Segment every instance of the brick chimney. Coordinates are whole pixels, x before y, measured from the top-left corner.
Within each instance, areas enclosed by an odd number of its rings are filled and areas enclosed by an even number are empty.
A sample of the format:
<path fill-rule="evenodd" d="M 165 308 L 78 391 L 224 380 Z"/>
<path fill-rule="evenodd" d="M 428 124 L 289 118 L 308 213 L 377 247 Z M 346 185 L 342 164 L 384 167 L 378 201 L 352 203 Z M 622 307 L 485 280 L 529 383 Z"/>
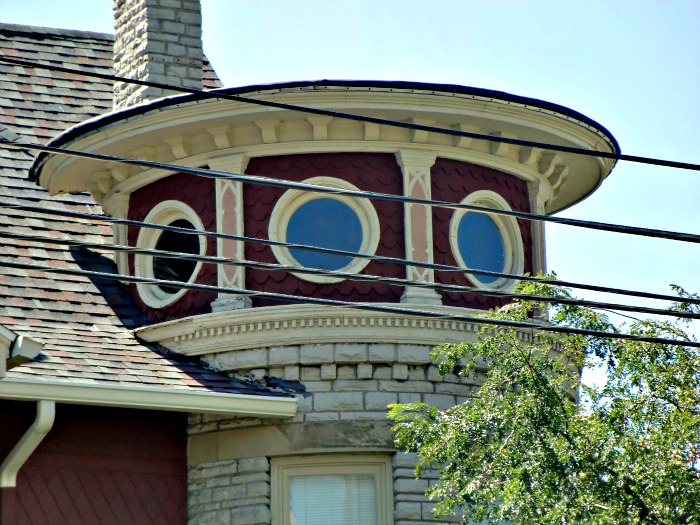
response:
<path fill-rule="evenodd" d="M 115 23 L 114 66 L 115 75 L 197 89 L 203 89 L 202 72 L 203 56 L 201 34 L 201 8 L 199 0 L 113 0 Z M 119 82 L 114 83 L 114 108 L 119 109 L 167 96 L 176 92 Z"/>

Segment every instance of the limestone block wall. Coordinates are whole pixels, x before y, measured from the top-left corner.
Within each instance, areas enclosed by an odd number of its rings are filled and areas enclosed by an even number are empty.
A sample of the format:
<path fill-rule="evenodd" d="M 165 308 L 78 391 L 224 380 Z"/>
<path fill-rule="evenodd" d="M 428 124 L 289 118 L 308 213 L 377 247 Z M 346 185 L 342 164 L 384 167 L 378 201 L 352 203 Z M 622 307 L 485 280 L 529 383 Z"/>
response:
<path fill-rule="evenodd" d="M 460 523 L 462 517 L 458 515 L 446 516 L 436 519 L 433 515 L 434 504 L 425 497 L 425 492 L 429 485 L 438 478 L 438 473 L 434 471 L 425 471 L 421 479 L 416 479 L 415 470 L 417 459 L 415 454 L 398 452 L 393 456 L 392 467 L 393 465 L 394 513 L 395 525 L 414 525 L 437 522 L 442 523 Z"/>
<path fill-rule="evenodd" d="M 423 345 L 380 343 L 335 343 L 268 347 L 207 355 L 204 359 L 216 369 L 230 372 L 234 377 L 251 378 L 262 381 L 265 377 L 280 378 L 299 385 L 306 392 L 298 394 L 299 410 L 294 422 L 305 422 L 339 420 L 386 420 L 387 404 L 422 401 L 443 409 L 463 402 L 473 389 L 478 388 L 479 382 L 466 382 L 454 375 L 440 376 L 436 365 L 430 358 L 431 345 Z M 191 430 L 196 431 L 196 424 Z"/>
<path fill-rule="evenodd" d="M 189 467 L 189 483 L 188 504 L 189 524 L 194 525 L 261 525 L 270 523 L 270 466 L 268 457 L 254 457 L 237 460 L 230 460 Z"/>
<path fill-rule="evenodd" d="M 381 453 L 393 458 L 394 517 L 397 524 L 410 525 L 435 522 L 432 516 L 432 504 L 423 496 L 430 479 L 414 480 L 415 457 L 395 450 L 390 422 L 386 418 L 387 404 L 421 401 L 443 408 L 465 401 L 470 392 L 479 387 L 479 378 L 469 382 L 454 375 L 440 376 L 429 355 L 432 347 L 428 345 L 381 343 L 336 343 L 332 344 L 305 344 L 240 350 L 209 355 L 204 358 L 215 368 L 228 371 L 233 376 L 251 378 L 268 383 L 283 380 L 287 386 L 298 388 L 299 409 L 296 416 L 287 420 L 236 419 L 214 415 L 191 415 L 189 424 L 190 500 L 189 508 L 191 523 L 257 524 L 270 522 L 269 490 L 265 494 L 262 483 L 269 483 L 269 460 L 278 456 L 342 453 Z M 248 477 L 250 473 L 240 468 L 252 460 L 262 477 Z M 264 507 L 268 510 L 237 512 L 244 507 Z M 247 521 L 252 514 L 264 521 Z"/>

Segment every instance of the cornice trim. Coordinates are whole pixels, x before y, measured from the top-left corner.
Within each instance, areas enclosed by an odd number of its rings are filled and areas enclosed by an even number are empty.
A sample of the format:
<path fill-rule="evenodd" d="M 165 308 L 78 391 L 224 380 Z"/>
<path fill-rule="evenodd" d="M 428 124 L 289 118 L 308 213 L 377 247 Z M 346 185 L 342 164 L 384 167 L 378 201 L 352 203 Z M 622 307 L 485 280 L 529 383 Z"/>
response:
<path fill-rule="evenodd" d="M 192 356 L 266 347 L 327 343 L 381 343 L 418 344 L 434 346 L 445 342 L 454 343 L 476 339 L 483 325 L 447 318 L 421 317 L 353 309 L 348 307 L 333 307 L 295 304 L 282 306 L 264 307 L 202 315 L 141 328 L 135 331 L 138 337 L 148 342 L 156 342 L 179 354 Z M 434 312 L 443 312 L 447 315 L 475 313 L 476 311 L 438 305 L 424 309 Z M 528 330 L 522 330 L 523 339 L 529 337 Z"/>
<path fill-rule="evenodd" d="M 550 182 L 565 191 L 554 193 L 546 211 L 552 212 L 578 201 L 597 187 L 613 165 L 611 160 L 586 158 L 564 154 L 557 156 L 550 173 L 543 173 L 539 163 L 541 151 L 532 152 L 530 148 L 498 146 L 481 141 L 451 137 L 429 132 L 413 133 L 407 130 L 342 121 L 338 118 L 319 119 L 280 109 L 262 108 L 225 100 L 210 100 L 205 103 L 176 104 L 160 111 L 122 117 L 123 121 L 109 122 L 69 141 L 69 145 L 77 149 L 117 155 L 143 157 L 146 152 L 161 162 L 201 165 L 212 156 L 226 153 L 245 153 L 251 156 L 338 151 L 381 151 L 394 153 L 400 149 L 421 147 L 442 156 L 499 169 L 500 164 L 508 165 L 505 171 L 530 181 L 534 178 L 554 177 Z M 382 118 L 434 122 L 438 127 L 476 129 L 485 134 L 529 138 L 537 141 L 567 144 L 587 149 L 599 148 L 606 149 L 605 134 L 581 121 L 530 107 L 458 96 L 436 96 L 428 92 L 387 92 L 380 90 L 343 89 L 340 93 L 329 88 L 312 93 L 306 90 L 286 90 L 275 95 L 286 103 L 307 103 L 313 94 L 314 106 L 341 111 L 365 113 Z M 44 156 L 40 164 L 40 182 L 52 193 L 89 189 L 98 203 L 115 188 L 127 193 L 152 181 L 141 168 L 131 168 L 128 174 L 113 171 L 113 165 L 80 159 Z"/>
<path fill-rule="evenodd" d="M 246 154 L 252 158 L 283 155 L 344 152 L 379 153 L 390 153 L 394 154 L 406 149 L 407 143 L 396 141 L 386 141 L 368 142 L 357 140 L 342 140 L 344 141 L 310 142 L 295 142 L 251 145 L 247 146 L 233 147 L 228 150 L 218 150 L 184 159 L 177 163 L 189 167 L 200 167 L 208 164 L 212 157 Z M 534 182 L 547 187 L 551 187 L 547 179 L 534 168 L 514 160 L 496 156 L 483 152 L 455 147 L 429 144 L 411 144 L 410 149 L 419 150 L 415 153 L 433 154 L 435 157 L 475 164 L 504 172 L 517 177 L 529 183 Z M 105 197 L 106 202 L 110 200 L 113 194 L 129 194 L 141 188 L 178 172 L 159 169 L 147 169 L 135 176 L 114 185 Z"/>

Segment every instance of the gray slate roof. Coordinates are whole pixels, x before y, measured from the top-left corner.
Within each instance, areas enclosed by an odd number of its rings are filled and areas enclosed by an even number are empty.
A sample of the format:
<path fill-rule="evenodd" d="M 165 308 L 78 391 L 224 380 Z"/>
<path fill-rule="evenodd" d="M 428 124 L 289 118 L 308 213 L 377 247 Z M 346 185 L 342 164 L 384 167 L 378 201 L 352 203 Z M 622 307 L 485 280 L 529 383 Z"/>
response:
<path fill-rule="evenodd" d="M 94 242 L 111 243 L 111 227 L 107 224 L 11 210 L 0 206 L 0 323 L 15 332 L 44 343 L 46 349 L 35 361 L 10 370 L 7 377 L 116 385 L 147 386 L 253 394 L 269 394 L 269 390 L 251 383 L 236 381 L 206 368 L 196 361 L 179 358 L 163 349 L 137 341 L 130 330 L 146 323 L 141 311 L 132 301 L 128 289 L 118 282 L 59 275 L 33 270 L 14 269 L 2 264 L 2 260 L 117 273 L 112 260 L 92 250 L 2 238 L 2 233 L 12 232 Z M 111 83 L 102 80 L 10 65 L 0 63 L 0 128 L 18 135 L 25 141 L 44 143 L 71 125 L 112 110 Z M 0 55 L 82 68 L 111 74 L 112 35 L 0 24 Z M 87 194 L 50 196 L 40 187 L 28 181 L 26 176 L 35 154 L 0 146 L 0 203 L 23 203 L 64 210 L 101 214 L 100 209 Z M 205 86 L 218 87 L 220 82 L 207 63 L 205 67 Z"/>

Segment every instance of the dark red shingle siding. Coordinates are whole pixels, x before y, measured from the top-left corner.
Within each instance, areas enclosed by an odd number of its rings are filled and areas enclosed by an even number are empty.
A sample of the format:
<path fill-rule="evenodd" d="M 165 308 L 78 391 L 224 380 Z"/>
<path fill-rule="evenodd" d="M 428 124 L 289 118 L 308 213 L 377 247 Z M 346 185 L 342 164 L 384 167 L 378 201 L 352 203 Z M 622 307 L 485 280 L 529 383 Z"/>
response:
<path fill-rule="evenodd" d="M 186 523 L 186 415 L 178 413 L 57 405 L 55 425 L 18 474 L 16 489 L 3 489 L 3 503 L 11 504 L 10 508 L 2 508 L 3 525 L 33 525 L 94 524 L 177 525 Z M 0 405 L 4 420 L 4 432 L 0 433 L 0 451 L 4 457 L 31 422 L 35 408 L 34 403 L 2 401 Z"/>
<path fill-rule="evenodd" d="M 402 194 L 402 174 L 393 154 L 376 153 L 331 153 L 327 154 L 305 154 L 255 158 L 250 161 L 245 173 L 298 182 L 314 177 L 322 176 L 339 178 L 348 181 L 364 191 Z M 329 284 L 308 282 L 286 272 L 247 269 L 246 274 L 246 287 L 250 289 L 308 297 L 326 298 L 345 301 L 398 302 L 403 291 L 402 287 L 348 280 Z M 268 239 L 268 224 L 274 205 L 286 190 L 247 183 L 244 187 L 244 211 L 245 235 Z M 381 233 L 377 255 L 404 258 L 403 205 L 399 203 L 373 200 L 379 218 Z M 370 262 L 362 273 L 398 278 L 405 278 L 405 269 L 400 265 Z M 245 258 L 263 262 L 277 263 L 270 247 L 258 244 L 247 244 Z M 258 306 L 278 305 L 282 303 L 263 298 L 253 298 L 253 305 Z"/>
<path fill-rule="evenodd" d="M 498 194 L 506 200 L 513 210 L 530 212 L 527 183 L 517 177 L 490 168 L 453 160 L 438 158 L 431 171 L 432 179 L 432 199 L 459 202 L 471 193 L 480 190 L 489 190 Z M 439 264 L 455 266 L 457 263 L 452 253 L 449 237 L 450 222 L 454 212 L 448 209 L 434 207 L 433 213 L 434 261 Z M 442 292 L 444 305 L 482 309 L 489 309 L 506 303 L 508 301 L 480 295 L 449 292 Z M 532 273 L 532 237 L 529 222 L 518 220 L 522 237 L 525 257 L 524 272 Z M 463 274 L 456 272 L 440 271 L 436 273 L 436 282 L 447 284 L 474 287 Z"/>
<path fill-rule="evenodd" d="M 157 181 L 131 193 L 129 208 L 129 220 L 143 221 L 154 206 L 166 200 L 175 200 L 183 202 L 192 208 L 199 217 L 206 231 L 216 231 L 215 190 L 215 183 L 213 179 L 186 174 L 177 174 Z M 150 308 L 141 301 L 135 286 L 131 286 L 134 299 L 144 309 L 150 322 L 160 322 L 210 312 L 210 303 L 216 299 L 217 294 L 213 292 L 197 291 L 189 291 L 173 304 L 165 308 L 159 309 Z M 216 265 L 203 263 L 195 283 L 215 286 L 217 282 Z M 130 226 L 128 239 L 131 246 L 136 246 L 139 229 Z M 207 238 L 207 255 L 216 256 L 216 238 Z M 133 275 L 133 256 L 130 260 L 130 270 Z"/>

